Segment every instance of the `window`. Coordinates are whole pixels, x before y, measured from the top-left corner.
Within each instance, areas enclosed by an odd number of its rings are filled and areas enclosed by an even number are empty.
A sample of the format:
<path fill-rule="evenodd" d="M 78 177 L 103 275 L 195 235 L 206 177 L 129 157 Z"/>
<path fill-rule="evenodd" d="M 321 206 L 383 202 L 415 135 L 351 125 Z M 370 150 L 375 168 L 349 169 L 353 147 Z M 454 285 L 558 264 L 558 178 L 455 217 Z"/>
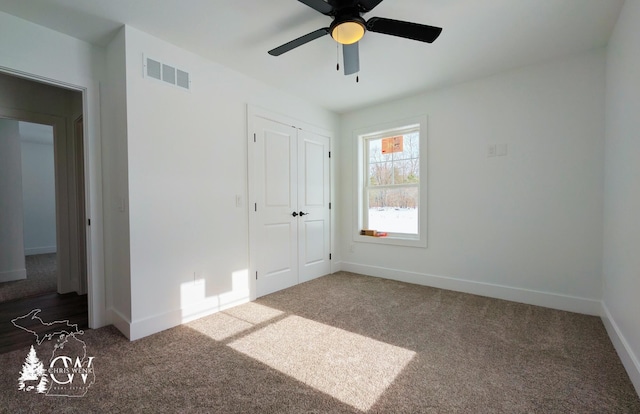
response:
<path fill-rule="evenodd" d="M 425 165 L 426 159 L 422 154 L 426 154 L 425 147 L 426 140 L 421 135 L 427 120 L 423 118 L 413 122 L 397 123 L 394 127 L 380 129 L 376 131 L 357 134 L 360 162 L 358 214 L 358 227 L 356 235 L 357 241 L 418 246 L 426 246 L 426 184 L 422 171 L 426 171 Z M 375 230 L 386 235 L 382 237 L 362 236 L 361 230 Z"/>

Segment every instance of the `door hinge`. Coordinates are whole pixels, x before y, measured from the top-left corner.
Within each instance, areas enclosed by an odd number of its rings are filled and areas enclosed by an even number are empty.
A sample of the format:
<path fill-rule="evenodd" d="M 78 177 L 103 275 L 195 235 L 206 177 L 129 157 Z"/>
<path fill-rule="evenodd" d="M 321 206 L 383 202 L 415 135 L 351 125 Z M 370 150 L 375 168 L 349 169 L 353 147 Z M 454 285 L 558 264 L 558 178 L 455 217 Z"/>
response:
<path fill-rule="evenodd" d="M 256 270 L 255 275 L 256 281 L 258 278 L 258 273 Z"/>
<path fill-rule="evenodd" d="M 332 254 L 330 252 L 329 256 L 329 260 L 333 259 L 332 258 Z"/>
<path fill-rule="evenodd" d="M 331 151 L 329 151 L 329 158 L 331 158 Z"/>
<path fill-rule="evenodd" d="M 91 224 L 91 219 L 88 219 L 88 226 L 92 225 Z"/>
<path fill-rule="evenodd" d="M 254 211 L 257 212 L 257 203 L 254 203 Z"/>
<path fill-rule="evenodd" d="M 256 141 L 256 133 L 253 134 L 254 140 L 254 144 Z"/>
<path fill-rule="evenodd" d="M 329 209 L 333 208 L 332 207 L 332 203 L 330 201 L 329 203 Z"/>

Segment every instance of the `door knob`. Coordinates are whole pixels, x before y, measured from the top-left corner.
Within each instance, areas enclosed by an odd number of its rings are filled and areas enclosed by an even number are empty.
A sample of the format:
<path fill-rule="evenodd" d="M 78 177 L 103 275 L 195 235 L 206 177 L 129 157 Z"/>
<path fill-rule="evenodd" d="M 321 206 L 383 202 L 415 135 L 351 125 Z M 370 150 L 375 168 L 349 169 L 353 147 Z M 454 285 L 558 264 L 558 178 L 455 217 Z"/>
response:
<path fill-rule="evenodd" d="M 300 216 L 304 216 L 309 214 L 310 213 L 306 213 L 302 211 L 299 212 Z"/>
<path fill-rule="evenodd" d="M 297 217 L 298 215 L 298 213 L 294 211 L 292 214 L 293 217 Z"/>

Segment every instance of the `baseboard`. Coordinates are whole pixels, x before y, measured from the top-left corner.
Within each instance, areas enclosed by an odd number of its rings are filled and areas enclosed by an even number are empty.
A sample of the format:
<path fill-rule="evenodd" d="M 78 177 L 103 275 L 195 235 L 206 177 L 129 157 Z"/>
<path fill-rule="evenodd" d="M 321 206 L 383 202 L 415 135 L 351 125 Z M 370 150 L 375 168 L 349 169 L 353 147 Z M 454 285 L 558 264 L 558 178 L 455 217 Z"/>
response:
<path fill-rule="evenodd" d="M 331 265 L 331 273 L 335 273 L 343 270 L 342 267 L 342 261 L 338 261 L 334 262 L 332 260 Z"/>
<path fill-rule="evenodd" d="M 602 312 L 601 317 L 610 338 L 635 388 L 636 392 L 640 395 L 640 362 L 638 356 L 634 354 L 634 353 L 625 337 L 622 333 L 619 327 L 610 313 L 605 303 L 602 301 Z"/>
<path fill-rule="evenodd" d="M 24 252 L 25 256 L 43 254 L 57 253 L 57 246 L 45 246 L 43 247 L 24 248 Z"/>
<path fill-rule="evenodd" d="M 131 324 L 128 318 L 127 318 L 115 309 L 109 309 L 110 318 L 110 322 L 126 337 L 130 340 L 131 334 Z"/>
<path fill-rule="evenodd" d="M 0 272 L 0 283 L 3 282 L 22 280 L 26 279 L 27 277 L 26 269 L 21 269 L 17 270 L 13 270 L 11 271 Z"/>
<path fill-rule="evenodd" d="M 129 336 L 127 336 L 132 342 L 145 337 L 206 316 L 249 302 L 248 297 L 219 304 L 218 297 L 213 297 L 208 301 L 203 301 L 187 307 L 166 312 L 153 316 L 131 322 L 129 326 Z"/>
<path fill-rule="evenodd" d="M 601 316 L 601 304 L 599 300 L 571 296 L 554 293 L 531 290 L 480 282 L 434 275 L 392 269 L 346 262 L 341 262 L 341 270 L 355 273 L 444 289 L 505 300 L 595 316 Z"/>

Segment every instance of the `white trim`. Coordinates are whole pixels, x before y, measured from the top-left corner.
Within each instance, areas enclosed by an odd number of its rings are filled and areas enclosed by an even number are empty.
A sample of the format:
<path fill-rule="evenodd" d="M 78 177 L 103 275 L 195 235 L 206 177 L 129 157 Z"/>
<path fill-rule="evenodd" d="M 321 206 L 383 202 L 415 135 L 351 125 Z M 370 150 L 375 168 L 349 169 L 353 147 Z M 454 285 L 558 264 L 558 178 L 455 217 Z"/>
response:
<path fill-rule="evenodd" d="M 123 317 L 121 321 L 126 323 L 124 330 L 113 321 L 117 328 L 126 335 L 132 341 L 187 323 L 194 320 L 220 312 L 236 306 L 244 304 L 250 301 L 249 297 L 245 297 L 222 305 L 216 303 L 212 308 L 210 300 L 194 304 L 180 309 L 176 309 L 153 316 L 130 322 L 125 322 Z M 218 302 L 219 298 L 215 297 L 211 300 Z M 114 311 L 113 314 L 121 315 Z"/>
<path fill-rule="evenodd" d="M 442 276 L 378 267 L 346 262 L 342 262 L 342 270 L 350 272 L 427 286 L 466 293 L 516 302 L 590 315 L 600 316 L 601 308 L 599 300 L 552 293 L 512 287 Z"/>
<path fill-rule="evenodd" d="M 328 128 L 321 127 L 296 119 L 280 113 L 276 112 L 251 104 L 247 104 L 247 113 L 248 121 L 251 121 L 254 116 L 291 126 L 297 129 L 305 130 L 321 136 L 329 137 L 331 140 L 331 147 L 333 147 L 333 141 L 332 139 L 334 134 Z M 249 139 L 253 142 L 253 131 L 249 128 L 247 131 Z"/>
<path fill-rule="evenodd" d="M 353 242 L 377 244 L 392 245 L 408 247 L 426 248 L 426 240 L 421 240 L 417 238 L 403 237 L 395 237 L 391 236 L 383 237 L 378 237 L 358 235 L 353 235 Z"/>
<path fill-rule="evenodd" d="M 178 309 L 154 316 L 131 322 L 128 327 L 130 335 L 128 337 L 131 342 L 142 338 L 165 330 L 182 324 L 182 311 Z"/>
<path fill-rule="evenodd" d="M 57 246 L 53 245 L 55 246 L 46 246 L 29 248 L 25 248 L 24 252 L 25 256 L 34 255 L 45 254 L 56 253 L 57 251 Z"/>
<path fill-rule="evenodd" d="M 605 302 L 601 301 L 601 317 L 608 334 L 626 370 L 629 377 L 635 388 L 636 392 L 640 395 L 640 362 L 638 357 L 633 351 L 607 307 Z"/>
<path fill-rule="evenodd" d="M 335 273 L 342 271 L 343 271 L 343 262 L 339 260 L 333 261 L 335 260 L 332 260 L 331 267 L 331 272 L 332 274 Z"/>
<path fill-rule="evenodd" d="M 10 271 L 0 272 L 0 282 L 5 282 L 23 280 L 27 278 L 27 276 L 26 269 L 17 269 L 19 270 L 14 270 Z"/>
<path fill-rule="evenodd" d="M 120 332 L 128 338 L 132 337 L 131 336 L 131 321 L 115 309 L 111 308 L 110 311 L 110 320 L 111 324 L 117 328 Z"/>
<path fill-rule="evenodd" d="M 106 287 L 104 269 L 102 214 L 103 203 L 102 184 L 102 164 L 100 122 L 100 87 L 97 80 L 81 77 L 77 79 L 73 83 L 36 74 L 31 70 L 21 70 L 17 68 L 0 65 L 0 72 L 5 74 L 43 83 L 53 86 L 77 91 L 82 93 L 84 128 L 83 138 L 84 142 L 85 194 L 85 210 L 87 219 L 92 219 L 92 225 L 86 228 L 87 236 L 86 241 L 88 297 L 88 322 L 90 328 L 95 329 L 109 324 L 105 296 Z"/>
<path fill-rule="evenodd" d="M 215 305 L 215 307 L 211 307 L 209 302 L 206 301 L 185 307 L 180 310 L 182 323 L 187 323 L 197 319 L 217 313 L 243 304 L 250 302 L 249 297 L 245 297 L 222 305 Z"/>

